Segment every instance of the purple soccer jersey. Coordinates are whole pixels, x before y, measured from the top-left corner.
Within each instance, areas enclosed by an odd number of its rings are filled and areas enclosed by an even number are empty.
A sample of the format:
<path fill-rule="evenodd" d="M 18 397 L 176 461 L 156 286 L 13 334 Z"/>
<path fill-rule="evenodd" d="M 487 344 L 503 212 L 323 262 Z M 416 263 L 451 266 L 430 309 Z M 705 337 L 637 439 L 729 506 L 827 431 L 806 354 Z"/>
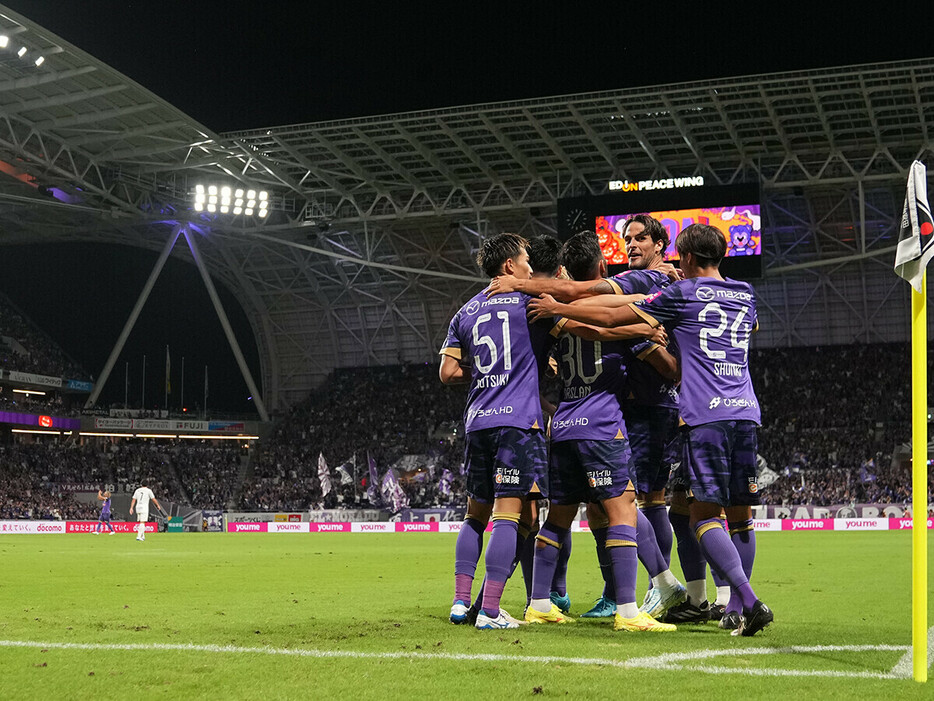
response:
<path fill-rule="evenodd" d="M 453 317 L 441 353 L 462 361 L 469 361 L 471 375 L 464 418 L 466 432 L 506 426 L 528 429 L 543 429 L 544 425 L 539 395 L 539 374 L 554 340 L 548 322 L 528 323 L 525 312 L 530 296 L 518 292 L 496 295 L 488 299 L 482 291 L 466 303 Z"/>
<path fill-rule="evenodd" d="M 584 340 L 572 334 L 565 333 L 560 339 L 558 348 L 559 372 L 564 384 L 559 405 L 552 421 L 552 442 L 571 440 L 611 440 L 626 436 L 619 396 L 623 379 L 622 359 L 627 344 L 617 341 L 604 342 Z"/>
<path fill-rule="evenodd" d="M 650 365 L 643 360 L 656 346 L 652 341 L 642 341 L 631 344 L 624 360 L 627 378 L 624 400 L 633 404 L 645 406 L 661 406 L 674 409 L 678 407 L 678 393 L 676 384 L 665 379 Z M 655 269 L 625 271 L 608 280 L 617 294 L 651 294 L 667 287 L 671 282 L 670 277 Z"/>
<path fill-rule="evenodd" d="M 685 424 L 692 426 L 718 421 L 749 420 L 760 423 L 760 408 L 753 389 L 748 367 L 748 351 L 749 337 L 757 322 L 754 291 L 749 284 L 728 279 L 694 278 L 676 282 L 633 306 L 637 313 L 649 323 L 661 323 L 674 338 L 682 371 L 680 399 L 680 412 Z"/>

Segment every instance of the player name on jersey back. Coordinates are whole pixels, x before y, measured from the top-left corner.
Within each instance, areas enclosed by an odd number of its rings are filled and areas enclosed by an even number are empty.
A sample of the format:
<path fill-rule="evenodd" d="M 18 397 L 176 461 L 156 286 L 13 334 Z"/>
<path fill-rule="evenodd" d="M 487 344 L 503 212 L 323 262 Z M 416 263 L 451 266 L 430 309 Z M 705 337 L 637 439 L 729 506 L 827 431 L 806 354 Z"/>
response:
<path fill-rule="evenodd" d="M 747 283 L 728 279 L 694 278 L 676 282 L 635 305 L 638 312 L 647 320 L 660 322 L 674 339 L 682 371 L 682 379 L 679 408 L 683 421 L 692 426 L 722 420 L 749 420 L 759 423 L 761 418 L 760 407 L 753 389 L 748 367 L 749 336 L 758 323 L 753 288 Z"/>
<path fill-rule="evenodd" d="M 453 317 L 441 352 L 458 357 L 462 365 L 470 365 L 470 380 L 467 404 L 464 417 L 467 432 L 497 427 L 508 426 L 526 429 L 543 427 L 538 381 L 539 373 L 552 340 L 548 333 L 547 323 L 528 324 L 526 308 L 530 296 L 519 293 L 496 295 L 488 299 L 482 292 L 467 302 Z"/>

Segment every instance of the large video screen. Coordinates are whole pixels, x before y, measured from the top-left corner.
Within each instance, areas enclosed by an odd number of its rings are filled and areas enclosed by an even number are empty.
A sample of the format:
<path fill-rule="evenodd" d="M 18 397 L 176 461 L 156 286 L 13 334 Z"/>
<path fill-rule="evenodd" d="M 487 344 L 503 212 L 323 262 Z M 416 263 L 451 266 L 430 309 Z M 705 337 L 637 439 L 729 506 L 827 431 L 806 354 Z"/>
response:
<path fill-rule="evenodd" d="M 677 237 L 684 228 L 695 223 L 709 224 L 719 229 L 726 239 L 727 253 L 721 267 L 722 274 L 741 279 L 761 277 L 762 232 L 758 185 L 739 185 L 734 186 L 694 187 L 678 190 L 614 193 L 606 195 L 559 200 L 559 235 L 563 240 L 582 230 L 595 231 L 611 272 L 625 269 L 628 263 L 623 236 L 623 226 L 630 217 L 639 214 L 646 214 L 660 221 L 668 231 L 670 243 L 665 252 L 665 260 L 675 262 L 679 258 L 675 245 Z"/>

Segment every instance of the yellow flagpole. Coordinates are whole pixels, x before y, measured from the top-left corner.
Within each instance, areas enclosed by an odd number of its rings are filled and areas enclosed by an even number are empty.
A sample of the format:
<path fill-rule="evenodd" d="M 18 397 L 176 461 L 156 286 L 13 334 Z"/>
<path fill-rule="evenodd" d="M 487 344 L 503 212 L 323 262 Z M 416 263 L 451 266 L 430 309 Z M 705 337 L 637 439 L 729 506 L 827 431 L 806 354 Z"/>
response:
<path fill-rule="evenodd" d="M 928 458 L 927 415 L 927 371 L 926 272 L 922 278 L 921 293 L 912 290 L 912 514 L 912 587 L 913 591 L 912 620 L 913 675 L 916 682 L 926 682 L 928 665 L 927 634 L 927 509 L 927 462 Z"/>

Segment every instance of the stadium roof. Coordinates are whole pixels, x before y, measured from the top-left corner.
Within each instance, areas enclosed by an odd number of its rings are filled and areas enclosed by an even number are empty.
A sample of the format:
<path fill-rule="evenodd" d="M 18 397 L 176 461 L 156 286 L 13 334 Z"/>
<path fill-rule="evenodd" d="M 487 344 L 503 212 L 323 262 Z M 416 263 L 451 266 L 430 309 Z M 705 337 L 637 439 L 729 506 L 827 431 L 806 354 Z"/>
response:
<path fill-rule="evenodd" d="M 0 244 L 72 241 L 122 243 L 160 251 L 174 233 L 191 225 L 208 269 L 241 301 L 257 338 L 266 403 L 274 407 L 295 402 L 335 366 L 429 360 L 442 341 L 450 315 L 477 286 L 478 272 L 472 260 L 481 237 L 507 229 L 529 234 L 554 232 L 557 197 L 606 192 L 608 180 L 703 175 L 708 183 L 760 182 L 766 201 L 766 261 L 770 274 L 876 256 L 891 249 L 905 175 L 912 160 L 930 154 L 934 115 L 934 59 L 802 71 L 489 104 L 215 134 L 130 79 L 16 13 L 0 6 L 0 33 L 10 40 L 0 51 L 0 211 Z M 269 190 L 272 204 L 268 219 L 211 219 L 190 209 L 194 185 L 208 181 Z M 176 245 L 173 254 L 192 260 L 189 248 Z"/>

